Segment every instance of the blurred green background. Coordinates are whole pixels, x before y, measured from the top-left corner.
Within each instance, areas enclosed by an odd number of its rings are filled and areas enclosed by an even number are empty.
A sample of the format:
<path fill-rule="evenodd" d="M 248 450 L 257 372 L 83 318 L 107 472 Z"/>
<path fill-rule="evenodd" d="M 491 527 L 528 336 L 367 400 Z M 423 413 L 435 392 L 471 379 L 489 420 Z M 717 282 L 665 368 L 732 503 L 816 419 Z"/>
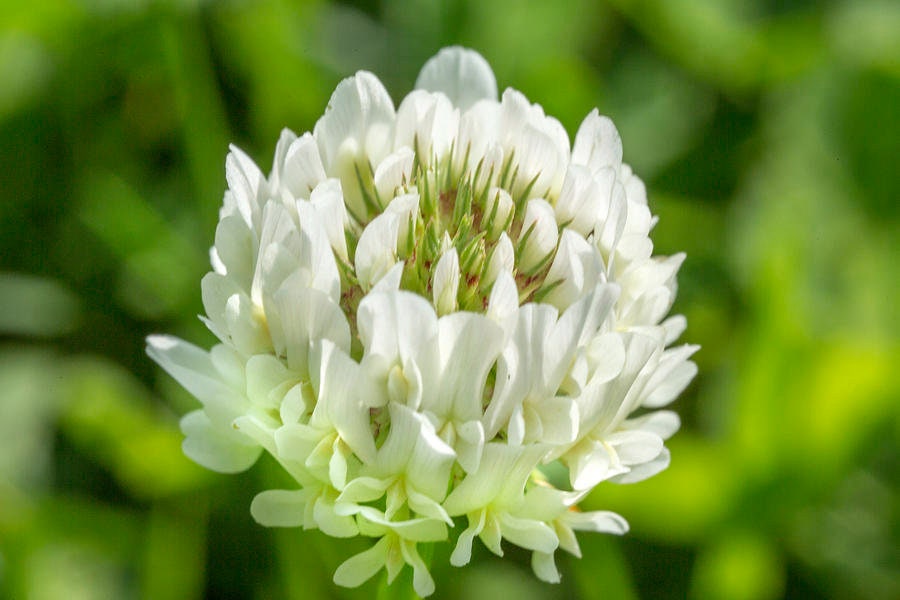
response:
<path fill-rule="evenodd" d="M 648 184 L 652 209 L 662 217 L 653 235 L 658 253 L 687 252 L 676 309 L 689 317 L 686 341 L 701 344 L 699 377 L 675 405 L 685 424 L 670 444 L 674 463 L 667 472 L 634 486 L 600 485 L 585 505 L 620 511 L 634 527 L 624 539 L 582 534 L 583 560 L 558 555 L 564 578 L 560 586 L 543 585 L 529 575 L 528 556 L 511 549 L 503 562 L 481 551 L 465 570 L 446 567 L 446 548 L 435 555 L 436 598 L 730 598 L 900 598 L 898 463 L 900 236 L 900 3 L 884 1 L 614 0 L 609 2 L 518 0 L 296 2 L 270 1 L 35 0 L 0 4 L 0 594 L 12 599 L 369 598 L 375 586 L 343 591 L 329 584 L 334 567 L 366 542 L 329 539 L 317 532 L 265 529 L 253 523 L 248 506 L 256 490 L 285 483 L 270 460 L 237 477 L 208 473 L 182 456 L 177 421 L 195 402 L 143 354 L 145 334 L 169 331 L 208 348 L 213 338 L 199 322 L 200 288 L 225 183 L 223 162 L 229 141 L 239 144 L 267 171 L 281 127 L 310 131 L 338 80 L 363 67 L 380 76 L 397 102 L 409 90 L 423 61 L 444 45 L 459 43 L 478 49 L 495 68 L 500 87 L 515 86 L 562 121 L 571 135 L 593 106 L 613 118 L 623 135 L 626 159 Z"/>

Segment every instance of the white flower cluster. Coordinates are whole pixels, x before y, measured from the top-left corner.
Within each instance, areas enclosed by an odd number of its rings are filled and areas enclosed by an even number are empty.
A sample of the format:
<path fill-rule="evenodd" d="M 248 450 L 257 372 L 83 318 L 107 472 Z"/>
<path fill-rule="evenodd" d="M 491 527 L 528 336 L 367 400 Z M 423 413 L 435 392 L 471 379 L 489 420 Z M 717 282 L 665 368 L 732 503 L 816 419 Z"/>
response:
<path fill-rule="evenodd" d="M 494 75 L 485 60 L 474 51 L 448 47 L 426 63 L 413 90 L 396 109 L 378 78 L 364 71 L 340 83 L 312 134 L 282 133 L 269 178 L 237 147 L 226 158 L 228 185 L 211 255 L 213 270 L 201 280 L 206 323 L 221 342 L 208 352 L 170 336 L 150 336 L 148 354 L 203 403 L 203 408 L 183 417 L 184 452 L 195 461 L 215 471 L 234 472 L 249 468 L 264 449 L 297 481 L 296 489 L 262 491 L 252 503 L 251 512 L 262 525 L 317 528 L 334 537 L 370 536 L 377 540 L 370 549 L 347 560 L 333 576 L 337 584 L 356 587 L 385 567 L 391 581 L 406 563 L 413 567 L 415 591 L 425 597 L 435 586 L 417 544 L 446 541 L 458 524 L 451 564 L 469 563 L 474 537 L 500 556 L 503 539 L 533 552 L 533 570 L 543 581 L 559 580 L 553 556 L 558 547 L 579 556 L 574 529 L 622 534 L 628 526 L 616 513 L 577 511 L 577 503 L 601 481 L 634 482 L 656 474 L 670 463 L 664 442 L 680 425 L 675 413 L 656 409 L 670 403 L 696 374 L 691 345 L 667 348 L 685 329 L 684 317 L 665 318 L 675 296 L 675 276 L 684 256 L 654 257 L 648 233 L 654 224 L 642 183 L 622 161 L 622 144 L 613 123 L 594 111 L 581 124 L 572 147 L 561 124 L 512 88 L 498 96 Z M 545 475 L 552 462 L 569 475 L 566 483 Z"/>

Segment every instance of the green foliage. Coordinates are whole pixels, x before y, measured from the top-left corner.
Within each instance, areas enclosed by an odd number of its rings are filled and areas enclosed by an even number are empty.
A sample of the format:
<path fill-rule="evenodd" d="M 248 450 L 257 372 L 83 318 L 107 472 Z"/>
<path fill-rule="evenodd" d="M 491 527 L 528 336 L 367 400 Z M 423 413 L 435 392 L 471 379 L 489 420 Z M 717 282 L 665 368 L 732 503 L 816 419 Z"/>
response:
<path fill-rule="evenodd" d="M 572 133 L 594 105 L 618 123 L 627 159 L 647 184 L 652 210 L 662 218 L 653 235 L 658 253 L 687 252 L 675 311 L 688 316 L 687 341 L 701 344 L 698 379 L 675 405 L 685 424 L 670 444 L 674 464 L 660 476 L 634 486 L 601 485 L 585 505 L 621 512 L 633 528 L 625 540 L 582 535 L 583 559 L 560 559 L 564 582 L 554 588 L 527 576 L 528 556 L 512 547 L 502 563 L 478 547 L 471 567 L 453 570 L 438 547 L 434 561 L 439 598 L 475 598 L 891 598 L 899 596 L 897 458 L 900 343 L 898 214 L 900 134 L 900 8 L 885 1 L 761 3 L 744 1 L 474 2 L 470 1 L 242 2 L 57 0 L 0 4 L 0 390 L 0 598 L 369 598 L 378 593 L 378 581 L 357 590 L 336 589 L 329 580 L 337 564 L 366 544 L 295 530 L 266 530 L 253 523 L 247 508 L 260 479 L 274 485 L 279 475 L 266 460 L 248 474 L 227 478 L 206 472 L 183 458 L 177 420 L 194 402 L 142 354 L 145 334 L 169 330 L 204 346 L 212 339 L 193 315 L 201 311 L 199 289 L 224 187 L 224 158 L 229 141 L 239 144 L 265 168 L 281 127 L 310 131 L 338 80 L 361 67 L 379 74 L 397 101 L 409 90 L 421 63 L 443 45 L 460 43 L 480 50 L 494 67 L 500 85 L 520 88 Z"/>

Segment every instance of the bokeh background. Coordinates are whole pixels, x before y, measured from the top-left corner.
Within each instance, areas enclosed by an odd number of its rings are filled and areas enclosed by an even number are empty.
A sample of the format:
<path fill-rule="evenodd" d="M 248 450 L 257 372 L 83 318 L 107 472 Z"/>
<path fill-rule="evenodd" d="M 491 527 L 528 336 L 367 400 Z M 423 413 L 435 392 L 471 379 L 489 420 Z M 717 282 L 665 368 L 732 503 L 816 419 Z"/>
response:
<path fill-rule="evenodd" d="M 13 599 L 370 598 L 377 584 L 346 591 L 329 584 L 334 567 L 366 542 L 329 539 L 317 532 L 264 529 L 254 523 L 247 508 L 256 490 L 279 484 L 278 469 L 266 459 L 242 476 L 214 475 L 182 456 L 177 419 L 195 402 L 145 357 L 143 339 L 149 332 L 172 332 L 208 348 L 213 339 L 195 316 L 202 310 L 199 290 L 223 192 L 226 145 L 237 142 L 267 171 L 281 127 L 310 131 L 338 80 L 364 67 L 380 76 L 397 102 L 410 90 L 420 65 L 443 45 L 458 43 L 478 49 L 494 67 L 501 88 L 515 86 L 562 121 L 571 135 L 594 105 L 614 119 L 623 136 L 626 158 L 649 186 L 657 253 L 687 252 L 675 311 L 688 315 L 687 341 L 700 344 L 700 374 L 676 405 L 684 428 L 670 443 L 674 462 L 667 472 L 635 486 L 601 485 L 584 504 L 619 511 L 633 524 L 623 539 L 582 534 L 583 560 L 559 556 L 564 579 L 558 587 L 541 584 L 528 573 L 528 557 L 512 548 L 503 562 L 481 550 L 467 569 L 452 569 L 439 549 L 434 568 L 439 598 L 734 598 L 900 598 L 898 433 L 900 297 L 900 4 L 885 1 L 541 0 L 223 1 L 34 0 L 0 3 L 0 595 Z"/>

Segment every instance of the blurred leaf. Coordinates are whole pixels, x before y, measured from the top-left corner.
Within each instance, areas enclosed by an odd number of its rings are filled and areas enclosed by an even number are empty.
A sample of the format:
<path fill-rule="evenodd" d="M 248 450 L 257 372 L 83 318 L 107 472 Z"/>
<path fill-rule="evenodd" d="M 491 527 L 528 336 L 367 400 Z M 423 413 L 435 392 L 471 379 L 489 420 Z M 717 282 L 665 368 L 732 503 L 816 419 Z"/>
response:
<path fill-rule="evenodd" d="M 0 593 L 6 591 L 11 598 L 44 598 L 54 600 L 58 598 L 133 598 L 129 581 L 140 539 L 140 526 L 136 513 L 109 506 L 104 506 L 94 500 L 68 497 L 44 499 L 35 506 L 14 536 L 0 537 L 0 547 L 4 552 L 4 577 L 0 579 Z"/>
<path fill-rule="evenodd" d="M 549 3 L 538 0 L 503 0 L 492 2 L 481 2 L 470 5 L 465 31 L 469 42 L 475 44 L 488 60 L 497 74 L 500 92 L 507 86 L 519 88 L 519 77 L 527 77 L 534 65 L 543 65 L 552 58 L 572 56 L 581 45 L 599 33 L 594 28 L 598 22 L 602 28 L 603 22 L 595 19 L 595 15 L 604 13 L 602 7 L 584 0 L 565 0 L 565 2 Z M 545 92 L 541 98 L 532 98 L 532 101 L 543 102 L 545 96 L 551 96 L 553 92 Z M 591 107 L 583 107 L 582 111 L 586 114 Z"/>
<path fill-rule="evenodd" d="M 769 600 L 781 597 L 784 586 L 784 576 L 777 549 L 756 533 L 726 530 L 720 533 L 718 539 L 705 549 L 698 559 L 690 597 L 698 599 Z"/>
<path fill-rule="evenodd" d="M 684 153 L 705 134 L 715 108 L 715 101 L 709 90 L 685 79 L 680 73 L 651 54 L 635 52 L 622 60 L 606 84 L 609 112 L 621 134 L 624 146 L 624 158 L 643 179 L 651 178 L 662 169 Z M 665 145 L 659 142 L 665 138 Z"/>
<path fill-rule="evenodd" d="M 70 290 L 60 283 L 51 279 L 21 274 L 0 272 L 0 333 L 41 337 L 51 337 L 69 333 L 79 325 L 81 308 L 79 300 Z"/>
<path fill-rule="evenodd" d="M 853 2 L 843 2 L 837 3 L 834 10 L 827 15 L 827 29 L 835 49 L 843 58 L 848 59 L 865 68 L 872 67 L 879 68 L 896 76 L 900 75 L 900 8 L 897 3 L 886 0 L 858 0 Z"/>
<path fill-rule="evenodd" d="M 760 18 L 761 6 L 740 0 L 691 0 L 638 2 L 634 0 L 612 0 L 613 4 L 629 17 L 640 31 L 666 54 L 694 73 L 728 91 L 742 92 L 758 86 L 766 86 L 798 76 L 822 61 L 824 48 L 815 13 L 810 11 Z"/>
<path fill-rule="evenodd" d="M 49 481 L 53 443 L 53 432 L 61 397 L 61 385 L 63 376 L 58 367 L 59 357 L 52 351 L 5 347 L 0 350 L 0 389 L 2 393 L 3 419 L 0 419 L 0 484 L 4 489 L 0 496 L 0 531 L 17 512 L 16 492 L 23 491 L 36 496 L 45 493 Z"/>
<path fill-rule="evenodd" d="M 876 473 L 859 469 L 853 472 L 841 482 L 834 494 L 798 513 L 788 533 L 788 540 L 798 557 L 811 571 L 810 575 L 822 589 L 833 588 L 837 598 L 869 598 L 873 600 L 885 600 L 897 597 L 900 592 L 900 567 L 896 550 L 896 529 L 900 512 L 900 499 L 896 482 L 896 473 L 888 473 L 888 478 L 879 478 Z M 896 449 L 886 451 L 884 458 L 890 470 L 896 464 Z"/>
<path fill-rule="evenodd" d="M 141 597 L 147 600 L 185 600 L 202 597 L 205 557 L 205 539 L 206 507 L 203 502 L 189 504 L 185 503 L 175 507 L 158 504 L 154 506 L 149 515 L 142 572 Z"/>
<path fill-rule="evenodd" d="M 121 368 L 107 361 L 86 358 L 71 362 L 67 367 L 68 398 L 62 424 L 65 432 L 82 451 L 107 468 L 126 490 L 139 498 L 157 498 L 195 489 L 209 479 L 209 474 L 192 463 L 181 452 L 182 436 L 172 416 L 152 406 L 146 390 Z"/>
<path fill-rule="evenodd" d="M 266 150 L 264 156 L 269 156 L 281 130 L 286 127 L 299 132 L 311 129 L 326 105 L 331 91 L 325 84 L 314 61 L 321 58 L 315 54 L 314 38 L 321 33 L 314 26 L 321 12 L 327 10 L 317 1 L 294 3 L 268 1 L 250 4 L 232 3 L 219 5 L 214 14 L 217 25 L 212 35 L 224 63 L 217 74 L 227 91 L 246 102 L 239 114 L 234 115 L 242 127 L 241 134 L 252 140 L 263 140 L 265 146 L 251 148 L 254 152 Z M 270 165 L 260 160 L 260 168 L 267 174 Z M 362 46 L 363 40 L 356 36 L 356 45 Z M 364 66 L 357 62 L 351 70 Z"/>
<path fill-rule="evenodd" d="M 63 598 L 74 600 L 105 600 L 111 598 L 129 598 L 127 577 L 110 557 L 95 552 L 90 548 L 77 543 L 67 543 L 51 543 L 35 551 L 30 558 L 28 566 L 29 578 L 26 584 L 28 598 L 35 600 L 56 600 Z"/>
<path fill-rule="evenodd" d="M 122 268 L 117 292 L 119 298 L 134 314 L 144 317 L 160 317 L 182 307 L 197 295 L 199 277 L 205 270 L 202 258 L 140 195 L 119 178 L 111 174 L 95 174 L 85 182 L 82 193 L 83 201 L 79 216 L 84 224 L 108 245 L 120 260 Z"/>
<path fill-rule="evenodd" d="M 619 547 L 619 541 L 607 535 L 587 532 L 582 532 L 579 536 L 579 543 L 585 564 L 581 565 L 577 559 L 570 561 L 574 568 L 573 574 L 577 581 L 578 598 L 585 600 L 604 600 L 610 598 L 621 600 L 636 600 L 638 596 L 633 584 L 629 567 Z"/>
<path fill-rule="evenodd" d="M 581 505 L 584 510 L 612 510 L 622 515 L 631 524 L 633 535 L 651 537 L 657 540 L 675 543 L 698 543 L 727 517 L 740 492 L 741 476 L 736 472 L 733 458 L 725 448 L 693 437 L 684 431 L 666 443 L 672 454 L 672 465 L 659 475 L 635 485 L 600 484 Z"/>
<path fill-rule="evenodd" d="M 40 41 L 29 35 L 19 32 L 4 32 L 0 29 L 0 121 L 32 100 L 41 93 L 51 78 L 53 69 L 52 59 L 47 50 Z"/>

